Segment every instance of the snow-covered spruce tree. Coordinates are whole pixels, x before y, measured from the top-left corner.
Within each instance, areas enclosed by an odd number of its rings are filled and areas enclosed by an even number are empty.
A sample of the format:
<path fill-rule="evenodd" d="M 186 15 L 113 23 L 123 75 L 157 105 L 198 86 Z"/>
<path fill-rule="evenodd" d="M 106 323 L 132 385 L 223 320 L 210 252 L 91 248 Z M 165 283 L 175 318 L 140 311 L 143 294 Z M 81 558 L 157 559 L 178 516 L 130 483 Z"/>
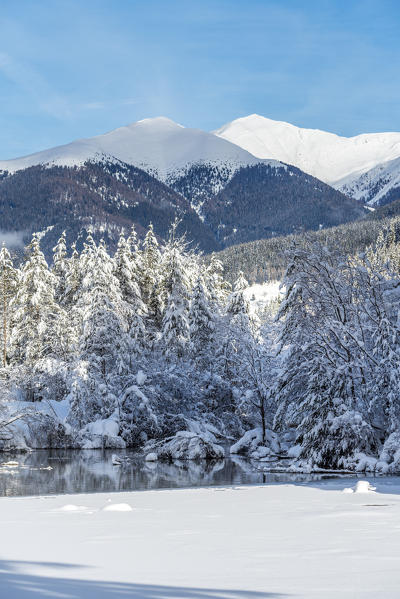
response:
<path fill-rule="evenodd" d="M 80 296 L 76 307 L 81 323 L 79 339 L 79 354 L 75 369 L 77 373 L 71 410 L 70 421 L 85 424 L 97 418 L 108 418 L 116 408 L 120 384 L 119 375 L 127 370 L 130 358 L 127 337 L 127 324 L 124 320 L 124 304 L 119 282 L 114 273 L 114 262 L 108 254 L 103 241 L 97 247 L 91 237 L 84 250 L 85 256 L 80 262 L 84 268 L 80 290 Z M 85 397 L 85 414 L 79 405 L 79 397 Z M 82 377 L 80 373 L 86 371 L 86 375 Z"/>
<path fill-rule="evenodd" d="M 171 271 L 169 276 L 171 285 L 167 300 L 167 304 L 162 323 L 161 340 L 164 353 L 169 359 L 175 356 L 179 358 L 183 357 L 189 338 L 189 291 L 187 285 L 187 280 L 184 272 L 182 266 L 178 252 L 171 258 Z"/>
<path fill-rule="evenodd" d="M 18 281 L 18 272 L 14 267 L 9 251 L 3 246 L 0 252 L 0 292 L 1 314 L 2 338 L 2 364 L 4 368 L 7 364 L 7 354 L 11 324 L 10 304 L 17 291 Z"/>
<path fill-rule="evenodd" d="M 140 282 L 143 300 L 148 303 L 159 274 L 159 271 L 161 256 L 159 245 L 155 236 L 152 223 L 151 222 L 143 242 L 142 257 L 142 266 L 143 270 L 141 280 Z"/>
<path fill-rule="evenodd" d="M 193 265 L 190 254 L 186 253 L 186 246 L 184 238 L 178 238 L 175 233 L 179 221 L 175 221 L 171 227 L 169 239 L 163 253 L 162 268 L 163 290 L 165 294 L 165 301 L 166 307 L 162 323 L 161 340 L 164 354 L 169 358 L 177 357 L 182 358 L 185 352 L 189 338 L 189 299 L 191 291 L 190 279 L 193 275 L 192 270 Z"/>
<path fill-rule="evenodd" d="M 141 285 L 143 278 L 144 270 L 143 257 L 143 253 L 140 248 L 136 232 L 135 227 L 133 224 L 127 241 L 131 266 L 131 271 L 133 279 L 139 287 L 140 295 L 142 301 L 144 302 L 143 297 Z M 147 309 L 145 307 L 144 312 L 145 313 Z"/>
<path fill-rule="evenodd" d="M 83 358 L 90 361 L 92 368 L 104 378 L 116 369 L 120 363 L 126 361 L 126 338 L 127 324 L 124 320 L 124 304 L 121 289 L 117 278 L 114 273 L 114 264 L 112 259 L 108 254 L 103 241 L 97 247 L 93 244 L 91 251 L 87 255 L 84 264 L 86 268 L 83 274 L 81 290 L 80 307 L 83 314 L 83 323 L 80 344 Z"/>
<path fill-rule="evenodd" d="M 248 302 L 244 294 L 244 290 L 248 287 L 248 283 L 246 280 L 242 271 L 240 271 L 237 279 L 234 284 L 234 290 L 229 296 L 227 301 L 227 305 L 226 310 L 229 316 L 232 317 L 239 315 L 248 315 Z"/>
<path fill-rule="evenodd" d="M 190 346 L 191 352 L 195 359 L 203 363 L 211 360 L 210 349 L 213 345 L 214 341 L 215 327 L 215 323 L 213 315 L 211 311 L 204 287 L 202 278 L 199 276 L 192 292 L 189 314 Z"/>
<path fill-rule="evenodd" d="M 66 233 L 64 230 L 56 245 L 53 249 L 53 260 L 52 273 L 56 276 L 55 299 L 61 306 L 65 300 L 65 297 L 67 285 L 68 261 L 66 243 Z"/>
<path fill-rule="evenodd" d="M 146 306 L 142 300 L 140 288 L 137 279 L 137 274 L 135 271 L 136 264 L 133 257 L 130 246 L 121 233 L 118 245 L 118 248 L 114 258 L 115 266 L 115 274 L 118 279 L 124 304 L 123 309 L 130 335 L 131 341 L 131 350 L 133 354 L 139 354 L 147 345 L 147 338 L 144 320 L 147 310 Z"/>
<path fill-rule="evenodd" d="M 228 296 L 231 291 L 231 286 L 223 277 L 224 268 L 222 263 L 213 252 L 209 263 L 205 269 L 203 277 L 205 282 L 206 288 L 210 303 L 214 311 L 220 311 L 225 306 Z"/>
<path fill-rule="evenodd" d="M 293 245 L 288 256 L 288 266 L 284 277 L 285 295 L 276 317 L 281 326 L 278 336 L 278 345 L 282 366 L 275 384 L 275 392 L 277 399 L 277 409 L 274 420 L 274 429 L 281 431 L 298 424 L 296 412 L 296 407 L 303 396 L 308 378 L 307 370 L 304 366 L 310 358 L 305 351 L 309 339 L 308 328 L 309 317 L 307 285 L 303 288 L 302 282 L 301 255 L 297 255 L 299 249 Z"/>
<path fill-rule="evenodd" d="M 77 302 L 79 295 L 79 290 L 82 278 L 81 273 L 82 272 L 80 256 L 76 248 L 76 243 L 74 242 L 71 247 L 72 250 L 71 255 L 66 261 L 65 288 L 64 298 L 62 302 L 65 307 L 70 308 Z"/>
<path fill-rule="evenodd" d="M 149 332 L 152 338 L 161 329 L 164 310 L 164 303 L 163 284 L 161 274 L 161 250 L 154 233 L 151 222 L 142 245 L 142 250 L 132 255 L 136 265 L 137 279 L 141 292 L 142 299 L 146 306 L 147 312 L 147 319 Z"/>
<path fill-rule="evenodd" d="M 59 325 L 62 321 L 62 310 L 55 301 L 55 277 L 50 271 L 43 254 L 40 249 L 39 240 L 35 234 L 28 249 L 28 257 L 22 269 L 18 290 L 11 303 L 12 316 L 12 330 L 10 338 L 10 358 L 13 363 L 31 365 L 44 356 L 59 355 L 60 347 L 62 340 L 62 331 Z"/>

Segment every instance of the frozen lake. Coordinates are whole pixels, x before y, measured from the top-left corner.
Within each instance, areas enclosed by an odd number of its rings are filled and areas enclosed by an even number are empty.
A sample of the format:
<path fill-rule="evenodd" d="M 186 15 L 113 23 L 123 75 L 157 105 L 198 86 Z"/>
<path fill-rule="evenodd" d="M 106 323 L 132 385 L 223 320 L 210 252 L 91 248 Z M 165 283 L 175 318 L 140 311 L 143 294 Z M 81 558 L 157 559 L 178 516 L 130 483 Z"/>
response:
<path fill-rule="evenodd" d="M 262 464 L 237 457 L 231 457 L 224 460 L 209 462 L 177 461 L 170 463 L 157 462 L 153 463 L 145 462 L 142 456 L 128 450 L 123 453 L 130 457 L 130 463 L 123 466 L 113 466 L 112 459 L 113 450 L 38 450 L 27 454 L 0 454 L 0 496 L 50 495 L 55 494 L 109 492 L 226 485 L 282 483 L 289 482 L 307 483 L 327 479 L 333 484 L 338 477 L 334 475 L 271 473 L 262 471 Z"/>

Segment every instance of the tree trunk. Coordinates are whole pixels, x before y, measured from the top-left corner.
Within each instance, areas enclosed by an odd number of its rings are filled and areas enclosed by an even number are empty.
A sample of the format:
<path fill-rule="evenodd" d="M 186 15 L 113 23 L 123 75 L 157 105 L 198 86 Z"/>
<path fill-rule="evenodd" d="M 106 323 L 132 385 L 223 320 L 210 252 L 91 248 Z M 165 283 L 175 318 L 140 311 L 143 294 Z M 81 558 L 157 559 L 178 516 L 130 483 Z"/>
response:
<path fill-rule="evenodd" d="M 262 441 L 263 445 L 265 445 L 266 439 L 266 429 L 265 414 L 265 410 L 264 399 L 260 397 L 260 410 L 262 426 Z"/>

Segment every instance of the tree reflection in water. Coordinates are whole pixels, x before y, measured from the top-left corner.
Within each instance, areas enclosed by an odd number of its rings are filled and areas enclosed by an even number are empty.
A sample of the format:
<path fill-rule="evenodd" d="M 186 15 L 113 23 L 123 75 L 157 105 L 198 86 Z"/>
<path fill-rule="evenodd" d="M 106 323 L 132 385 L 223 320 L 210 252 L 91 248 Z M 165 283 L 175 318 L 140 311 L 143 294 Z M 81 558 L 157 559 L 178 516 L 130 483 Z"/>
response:
<path fill-rule="evenodd" d="M 284 482 L 307 482 L 321 479 L 321 475 L 278 473 L 265 473 L 254 462 L 235 456 L 216 461 L 203 461 L 145 462 L 143 456 L 128 450 L 123 453 L 130 457 L 130 463 L 123 466 L 113 466 L 112 461 L 112 450 L 57 450 L 40 450 L 25 454 L 0 454 L 0 496 L 12 496 L 104 492 L 191 487 L 218 485 L 258 484 Z M 4 465 L 10 461 L 16 461 L 18 465 Z"/>

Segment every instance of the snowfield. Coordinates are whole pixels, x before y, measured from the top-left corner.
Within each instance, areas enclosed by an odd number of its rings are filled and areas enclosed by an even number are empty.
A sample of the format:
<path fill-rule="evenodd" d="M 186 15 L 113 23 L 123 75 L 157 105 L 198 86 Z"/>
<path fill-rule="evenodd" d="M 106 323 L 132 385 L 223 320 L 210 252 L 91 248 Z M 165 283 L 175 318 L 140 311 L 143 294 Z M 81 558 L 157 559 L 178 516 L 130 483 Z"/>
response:
<path fill-rule="evenodd" d="M 399 595 L 400 495 L 387 492 L 400 492 L 400 484 L 392 486 L 380 478 L 377 492 L 342 493 L 347 481 L 342 480 L 317 486 L 283 485 L 256 487 L 221 487 L 201 489 L 27 498 L 0 498 L 2 541 L 0 576 L 0 596 L 8 599 L 40 597 L 78 599 L 109 599 L 127 597 L 137 599 L 238 599 L 291 597 L 301 599 L 365 599 L 370 598 L 397 599 Z"/>

